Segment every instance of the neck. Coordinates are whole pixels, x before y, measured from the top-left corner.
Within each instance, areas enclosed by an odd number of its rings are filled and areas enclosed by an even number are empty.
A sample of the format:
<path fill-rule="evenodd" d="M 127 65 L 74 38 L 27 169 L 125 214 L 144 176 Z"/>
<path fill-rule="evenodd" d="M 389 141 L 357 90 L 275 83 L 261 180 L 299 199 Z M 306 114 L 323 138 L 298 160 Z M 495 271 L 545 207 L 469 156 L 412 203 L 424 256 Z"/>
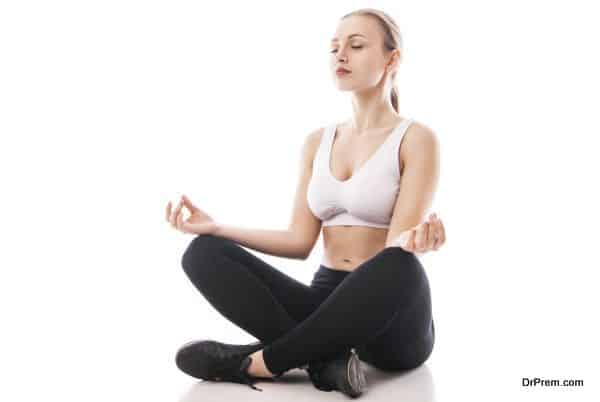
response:
<path fill-rule="evenodd" d="M 377 86 L 363 91 L 354 91 L 352 94 L 352 101 L 353 115 L 349 123 L 354 131 L 361 132 L 367 131 L 373 129 L 392 126 L 398 122 L 399 115 L 393 107 L 389 96 L 384 95 L 390 93 Z"/>

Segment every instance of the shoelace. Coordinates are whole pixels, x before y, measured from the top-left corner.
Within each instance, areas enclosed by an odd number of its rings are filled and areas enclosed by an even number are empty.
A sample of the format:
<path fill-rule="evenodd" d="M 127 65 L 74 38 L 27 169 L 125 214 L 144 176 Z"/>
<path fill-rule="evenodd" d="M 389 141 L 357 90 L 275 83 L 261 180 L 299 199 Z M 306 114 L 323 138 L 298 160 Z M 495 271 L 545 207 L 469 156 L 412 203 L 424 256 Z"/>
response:
<path fill-rule="evenodd" d="M 247 358 L 243 360 L 242 365 L 239 372 L 241 373 L 241 378 L 244 383 L 254 389 L 262 392 L 263 390 L 259 388 L 254 385 L 258 380 L 258 379 L 248 374 L 247 370 L 251 363 L 252 359 L 248 356 Z"/>
<path fill-rule="evenodd" d="M 245 384 L 258 391 L 264 391 L 254 385 L 259 379 L 248 374 L 247 370 L 250 365 L 252 360 L 249 356 L 245 356 L 238 367 L 239 360 L 235 359 L 231 361 L 229 360 L 224 362 L 223 365 L 216 370 L 218 374 L 214 377 L 238 383 Z"/>

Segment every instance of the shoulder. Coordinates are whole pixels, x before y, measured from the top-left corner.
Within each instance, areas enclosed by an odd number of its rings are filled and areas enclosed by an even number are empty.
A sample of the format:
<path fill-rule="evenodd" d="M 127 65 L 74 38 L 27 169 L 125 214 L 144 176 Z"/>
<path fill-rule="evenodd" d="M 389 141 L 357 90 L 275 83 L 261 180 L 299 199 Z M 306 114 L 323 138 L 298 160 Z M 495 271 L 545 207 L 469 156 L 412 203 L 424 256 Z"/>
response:
<path fill-rule="evenodd" d="M 303 162 L 307 165 L 311 167 L 313 161 L 322 139 L 326 131 L 327 127 L 323 126 L 316 129 L 308 133 L 304 138 L 301 153 Z"/>
<path fill-rule="evenodd" d="M 304 142 L 304 146 L 310 148 L 317 148 L 322 138 L 325 133 L 327 127 L 323 126 L 316 129 L 308 133 L 305 137 Z"/>
<path fill-rule="evenodd" d="M 411 159 L 411 157 L 429 157 L 437 155 L 439 148 L 439 140 L 435 131 L 431 128 L 423 123 L 414 120 L 408 128 L 404 136 L 400 150 L 400 155 L 402 160 L 407 161 Z"/>

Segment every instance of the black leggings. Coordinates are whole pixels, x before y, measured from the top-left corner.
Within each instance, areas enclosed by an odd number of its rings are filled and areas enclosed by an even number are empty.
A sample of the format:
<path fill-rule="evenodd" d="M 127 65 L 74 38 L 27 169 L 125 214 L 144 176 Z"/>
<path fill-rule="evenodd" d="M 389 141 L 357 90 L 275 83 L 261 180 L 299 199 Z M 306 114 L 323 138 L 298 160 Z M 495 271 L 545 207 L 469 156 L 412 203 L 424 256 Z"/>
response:
<path fill-rule="evenodd" d="M 278 374 L 293 368 L 301 367 L 312 361 L 329 359 L 353 347 L 360 359 L 382 370 L 403 370 L 417 367 L 426 361 L 433 349 L 434 333 L 429 282 L 425 271 L 415 255 L 398 247 L 387 247 L 351 271 L 334 270 L 321 264 L 309 286 L 283 273 L 229 239 L 213 235 L 202 234 L 193 239 L 182 256 L 183 269 L 193 284 L 223 316 L 264 343 L 263 358 L 268 371 Z"/>

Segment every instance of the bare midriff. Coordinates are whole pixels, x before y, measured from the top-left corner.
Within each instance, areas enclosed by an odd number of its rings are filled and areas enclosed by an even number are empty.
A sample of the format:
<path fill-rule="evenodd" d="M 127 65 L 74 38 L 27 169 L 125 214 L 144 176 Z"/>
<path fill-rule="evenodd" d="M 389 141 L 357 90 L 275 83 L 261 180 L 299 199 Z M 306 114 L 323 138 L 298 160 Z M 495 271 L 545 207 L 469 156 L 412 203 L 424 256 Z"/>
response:
<path fill-rule="evenodd" d="M 346 271 L 352 271 L 379 252 L 384 249 L 388 231 L 388 228 L 379 228 L 363 226 L 325 226 L 323 229 L 323 237 L 324 251 L 321 264 L 329 268 Z"/>

